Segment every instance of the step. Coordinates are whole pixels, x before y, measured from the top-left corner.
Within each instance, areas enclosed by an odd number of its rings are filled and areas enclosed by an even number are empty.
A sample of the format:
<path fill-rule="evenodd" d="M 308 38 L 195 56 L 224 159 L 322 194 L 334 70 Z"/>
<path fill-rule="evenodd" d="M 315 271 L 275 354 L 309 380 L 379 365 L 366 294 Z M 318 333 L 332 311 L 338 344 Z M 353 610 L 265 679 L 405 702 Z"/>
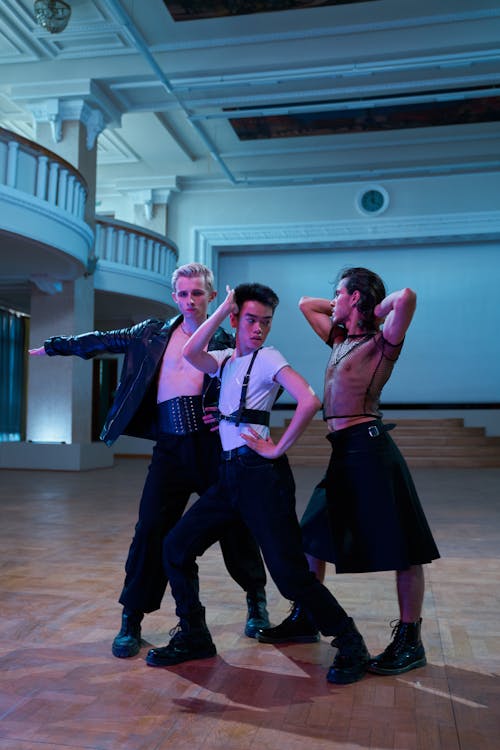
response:
<path fill-rule="evenodd" d="M 496 459 L 479 457 L 454 457 L 427 456 L 423 457 L 407 457 L 406 462 L 410 469 L 417 468 L 500 468 L 500 459 Z M 287 452 L 291 466 L 298 466 L 317 467 L 320 473 L 326 470 L 328 463 L 329 457 L 311 456 L 292 456 Z"/>
<path fill-rule="evenodd" d="M 394 434 L 430 434 L 428 435 L 450 434 L 461 435 L 465 429 L 469 435 L 484 435 L 484 428 L 480 427 L 466 427 L 462 424 L 458 425 L 453 424 L 451 425 L 446 422 L 428 423 L 430 420 L 423 420 L 419 423 L 411 424 L 399 421 L 392 423 L 397 426 L 391 432 Z M 307 432 L 311 434 L 327 434 L 328 430 L 326 425 L 323 421 L 313 420 L 307 428 Z M 283 431 L 287 425 L 283 427 L 275 429 Z M 390 419 L 385 422 L 391 424 Z"/>
<path fill-rule="evenodd" d="M 429 435 L 410 433 L 402 435 L 391 431 L 391 435 L 395 442 L 400 446 L 406 446 L 410 445 L 436 447 L 452 445 L 457 446 L 463 445 L 490 446 L 496 446 L 500 449 L 500 437 L 487 437 L 483 433 L 471 436 L 467 434 L 454 434 L 450 435 L 445 433 Z M 327 443 L 326 434 L 312 434 L 309 430 L 298 439 L 297 444 L 311 446 L 315 446 L 322 443 L 323 439 Z M 273 436 L 279 436 L 283 432 L 273 431 Z"/>
<path fill-rule="evenodd" d="M 407 461 L 410 467 L 495 467 L 500 467 L 500 437 L 488 437 L 482 427 L 465 427 L 462 419 L 458 418 L 445 419 L 399 420 L 391 435 Z M 326 438 L 327 434 L 326 425 L 321 420 L 315 419 L 310 424 L 305 432 L 287 453 L 292 464 L 326 467 L 331 454 L 331 447 Z M 272 437 L 276 442 L 282 434 L 285 427 L 272 429 Z"/>
<path fill-rule="evenodd" d="M 500 460 L 500 451 L 497 446 L 466 444 L 468 445 L 445 445 L 440 447 L 439 451 L 431 451 L 428 446 L 409 445 L 404 447 L 398 446 L 405 457 L 412 456 L 423 456 L 433 454 L 453 456 L 482 456 L 490 458 L 496 457 Z M 329 455 L 331 451 L 329 443 L 324 446 L 307 446 L 300 442 L 298 442 L 287 451 L 287 455 Z"/>

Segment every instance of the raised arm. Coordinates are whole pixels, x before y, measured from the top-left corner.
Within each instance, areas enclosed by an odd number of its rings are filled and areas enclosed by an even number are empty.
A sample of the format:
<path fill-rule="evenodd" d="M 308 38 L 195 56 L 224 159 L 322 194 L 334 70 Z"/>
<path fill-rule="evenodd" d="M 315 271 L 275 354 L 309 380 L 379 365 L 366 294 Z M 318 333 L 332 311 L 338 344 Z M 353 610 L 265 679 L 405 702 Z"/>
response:
<path fill-rule="evenodd" d="M 331 318 L 332 312 L 331 302 L 327 299 L 304 296 L 299 300 L 299 308 L 309 324 L 318 336 L 325 342 L 329 340 L 332 328 L 332 322 Z"/>
<path fill-rule="evenodd" d="M 238 311 L 234 302 L 234 291 L 227 286 L 227 294 L 226 298 L 213 313 L 192 335 L 183 347 L 183 355 L 191 365 L 205 373 L 214 374 L 218 368 L 218 361 L 206 351 L 210 340 L 219 326 L 229 314 Z"/>
<path fill-rule="evenodd" d="M 311 387 L 303 377 L 289 366 L 285 366 L 278 373 L 275 378 L 277 382 L 285 388 L 297 401 L 297 406 L 290 422 L 277 444 L 275 444 L 270 437 L 266 440 L 262 438 L 251 427 L 251 434 L 242 434 L 248 445 L 259 454 L 270 459 L 277 458 L 286 452 L 296 441 L 321 406 L 320 402 Z"/>
<path fill-rule="evenodd" d="M 396 345 L 401 343 L 412 320 L 416 307 L 416 293 L 409 288 L 405 288 L 391 293 L 384 298 L 374 309 L 375 316 L 384 320 L 383 329 L 383 336 L 390 343 Z"/>

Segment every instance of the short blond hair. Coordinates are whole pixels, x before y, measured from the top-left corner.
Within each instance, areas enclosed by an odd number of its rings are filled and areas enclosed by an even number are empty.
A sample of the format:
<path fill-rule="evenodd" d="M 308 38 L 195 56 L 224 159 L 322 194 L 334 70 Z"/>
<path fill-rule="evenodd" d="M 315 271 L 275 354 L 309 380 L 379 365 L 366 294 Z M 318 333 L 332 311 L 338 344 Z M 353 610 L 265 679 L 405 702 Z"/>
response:
<path fill-rule="evenodd" d="M 189 278 L 201 276 L 204 279 L 206 288 L 209 293 L 214 292 L 214 276 L 212 271 L 206 266 L 200 263 L 192 262 L 179 267 L 173 272 L 171 282 L 172 288 L 175 293 L 176 289 L 176 284 L 179 277 L 185 277 Z"/>

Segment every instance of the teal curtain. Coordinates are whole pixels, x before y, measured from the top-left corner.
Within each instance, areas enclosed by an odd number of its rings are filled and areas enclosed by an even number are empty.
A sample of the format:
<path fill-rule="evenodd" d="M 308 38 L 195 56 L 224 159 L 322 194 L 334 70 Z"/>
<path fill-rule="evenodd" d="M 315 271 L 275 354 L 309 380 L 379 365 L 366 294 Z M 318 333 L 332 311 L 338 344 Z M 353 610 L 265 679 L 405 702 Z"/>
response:
<path fill-rule="evenodd" d="M 0 441 L 20 441 L 24 436 L 25 375 L 25 347 L 27 336 L 27 318 L 20 314 L 0 308 Z"/>

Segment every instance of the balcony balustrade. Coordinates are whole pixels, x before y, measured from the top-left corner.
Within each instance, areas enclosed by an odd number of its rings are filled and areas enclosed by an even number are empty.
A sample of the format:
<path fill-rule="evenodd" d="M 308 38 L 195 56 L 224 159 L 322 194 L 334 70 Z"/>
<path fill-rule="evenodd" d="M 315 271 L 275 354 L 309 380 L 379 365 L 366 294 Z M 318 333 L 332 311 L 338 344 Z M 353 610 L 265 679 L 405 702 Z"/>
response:
<path fill-rule="evenodd" d="M 98 218 L 96 222 L 96 231 L 95 254 L 96 258 L 95 289 L 102 291 L 117 292 L 155 300 L 164 303 L 170 297 L 170 280 L 178 259 L 178 252 L 175 244 L 162 235 L 120 221 Z"/>
<path fill-rule="evenodd" d="M 0 128 L 0 184 L 33 196 L 71 214 L 78 219 L 83 219 L 87 194 L 87 188 L 84 178 L 72 165 L 41 146 L 5 129 Z"/>
<path fill-rule="evenodd" d="M 85 180 L 75 167 L 47 149 L 13 132 L 0 128 L 0 231 L 9 232 L 13 237 L 26 237 L 25 248 L 30 240 L 65 253 L 66 261 L 61 260 L 61 268 L 51 268 L 52 275 L 57 275 L 58 269 L 60 278 L 76 278 L 87 267 L 88 257 L 94 239 L 92 227 L 85 222 L 85 212 L 88 190 Z M 78 262 L 67 265 L 68 256 Z M 43 269 L 43 254 L 40 249 L 40 265 Z"/>

